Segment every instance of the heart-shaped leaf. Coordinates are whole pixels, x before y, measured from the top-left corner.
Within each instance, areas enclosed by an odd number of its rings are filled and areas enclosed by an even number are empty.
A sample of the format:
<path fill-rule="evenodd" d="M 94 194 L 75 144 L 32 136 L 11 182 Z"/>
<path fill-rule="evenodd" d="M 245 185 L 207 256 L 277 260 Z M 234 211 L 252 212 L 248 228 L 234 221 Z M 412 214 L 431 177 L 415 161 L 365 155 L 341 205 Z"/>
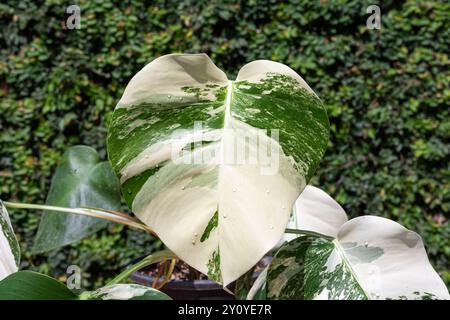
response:
<path fill-rule="evenodd" d="M 20 247 L 13 230 L 8 213 L 5 207 L 0 200 L 0 280 L 4 278 L 10 274 L 16 272 L 18 269 L 20 261 Z"/>
<path fill-rule="evenodd" d="M 108 161 L 101 162 L 98 153 L 92 148 L 85 146 L 75 146 L 69 148 L 65 153 L 60 164 L 57 168 L 45 204 L 64 207 L 96 207 L 111 210 L 118 210 L 121 204 L 120 195 L 120 184 Z M 52 250 L 79 240 L 96 232 L 106 226 L 108 222 L 90 217 L 54 212 L 45 212 L 42 217 L 36 237 L 33 252 L 42 252 Z"/>
<path fill-rule="evenodd" d="M 420 236 L 395 222 L 384 218 L 373 216 L 362 216 L 346 222 L 346 218 L 341 207 L 325 193 L 319 189 L 308 186 L 296 202 L 298 227 L 309 232 L 322 232 L 328 235 L 302 236 L 282 246 L 270 264 L 267 275 L 267 299 L 421 299 L 449 299 L 450 297 L 445 285 L 429 262 Z"/>
<path fill-rule="evenodd" d="M 288 67 L 279 63 L 263 60 L 254 61 L 244 66 L 234 81 L 229 81 L 224 73 L 204 54 L 177 54 L 160 57 L 143 68 L 129 83 L 114 112 L 108 135 L 108 154 L 114 169 L 120 177 L 125 199 L 139 218 L 156 232 L 165 244 L 179 257 L 211 278 L 226 285 L 243 274 L 277 243 L 286 227 L 293 204 L 316 169 L 327 145 L 329 126 L 327 115 L 322 103 L 301 77 Z"/>

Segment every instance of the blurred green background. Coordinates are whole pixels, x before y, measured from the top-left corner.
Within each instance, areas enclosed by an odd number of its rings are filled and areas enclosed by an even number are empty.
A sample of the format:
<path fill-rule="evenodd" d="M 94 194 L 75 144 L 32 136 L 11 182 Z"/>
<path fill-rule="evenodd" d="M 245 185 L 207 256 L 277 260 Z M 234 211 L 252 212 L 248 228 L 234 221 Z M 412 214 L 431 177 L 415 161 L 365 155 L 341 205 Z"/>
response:
<path fill-rule="evenodd" d="M 382 30 L 368 30 L 366 8 L 372 1 L 252 1 L 111 1 L 7 1 L 0 3 L 0 197 L 4 200 L 43 203 L 55 168 L 65 149 L 74 144 L 86 144 L 94 147 L 105 157 L 105 134 L 111 112 L 131 77 L 155 57 L 172 52 L 206 53 L 232 78 L 245 63 L 257 59 L 271 59 L 289 65 L 303 77 L 326 104 L 331 122 L 331 142 L 313 183 L 326 190 L 339 201 L 351 216 L 370 214 L 391 218 L 422 235 L 432 263 L 449 285 L 450 281 L 450 229 L 448 221 L 450 206 L 450 159 L 449 74 L 450 4 L 443 1 L 384 1 L 380 4 Z M 12 219 L 23 248 L 23 267 L 51 274 L 64 281 L 67 265 L 76 264 L 82 268 L 84 289 L 99 285 L 128 263 L 160 246 L 142 232 L 114 226 L 76 244 L 45 255 L 33 256 L 29 252 L 39 221 L 39 212 L 11 210 Z M 66 9 L 71 3 L 81 6 L 81 30 L 66 30 Z"/>

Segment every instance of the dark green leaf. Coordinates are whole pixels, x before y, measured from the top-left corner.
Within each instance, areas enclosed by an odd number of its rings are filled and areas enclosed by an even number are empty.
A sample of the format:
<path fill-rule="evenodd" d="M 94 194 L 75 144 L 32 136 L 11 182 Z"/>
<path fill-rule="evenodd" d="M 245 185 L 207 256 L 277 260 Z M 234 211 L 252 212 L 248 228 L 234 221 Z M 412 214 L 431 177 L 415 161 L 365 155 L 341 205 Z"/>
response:
<path fill-rule="evenodd" d="M 70 290 L 62 283 L 52 278 L 42 274 L 30 271 L 19 271 L 0 281 L 0 300 L 72 300 L 77 299 L 77 295 Z"/>
<path fill-rule="evenodd" d="M 46 204 L 55 206 L 76 207 L 94 207 L 112 210 L 118 210 L 120 206 L 120 189 L 119 182 L 108 161 L 101 162 L 98 153 L 92 148 L 85 146 L 75 146 L 68 149 L 64 155 L 61 163 L 58 167 L 52 181 Z M 35 241 L 33 252 L 39 252 L 48 251 L 71 243 L 79 240 L 94 233 L 107 225 L 107 222 L 95 218 L 56 212 L 46 212 L 42 217 L 38 232 Z"/>

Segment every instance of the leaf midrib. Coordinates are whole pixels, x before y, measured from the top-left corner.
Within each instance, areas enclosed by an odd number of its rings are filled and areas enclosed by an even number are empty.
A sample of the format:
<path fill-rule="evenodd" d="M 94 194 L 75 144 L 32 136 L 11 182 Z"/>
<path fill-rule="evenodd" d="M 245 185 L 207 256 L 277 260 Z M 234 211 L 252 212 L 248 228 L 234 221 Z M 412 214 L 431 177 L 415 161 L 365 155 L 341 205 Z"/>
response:
<path fill-rule="evenodd" d="M 332 243 L 333 243 L 338 253 L 341 257 L 343 262 L 346 266 L 355 280 L 361 290 L 365 296 L 368 300 L 371 300 L 371 296 L 363 287 L 356 273 L 353 269 L 349 261 L 346 256 L 345 251 L 342 247 L 337 239 L 333 239 Z"/>
<path fill-rule="evenodd" d="M 221 189 L 221 181 L 223 181 L 223 164 L 222 162 L 224 158 L 225 146 L 225 140 L 224 136 L 226 131 L 229 127 L 229 123 L 231 116 L 231 106 L 233 86 L 233 81 L 228 79 L 227 89 L 227 93 L 225 101 L 224 119 L 223 130 L 220 149 L 221 150 L 220 155 L 219 164 L 218 187 L 218 199 L 217 204 L 218 220 L 218 224 L 217 231 L 219 234 L 219 238 L 218 236 L 219 241 L 218 245 L 219 251 L 220 256 L 220 241 L 221 237 L 220 230 L 222 216 L 221 212 L 220 203 L 220 198 L 223 193 L 220 189 Z M 222 275 L 222 264 L 220 264 L 220 271 Z"/>

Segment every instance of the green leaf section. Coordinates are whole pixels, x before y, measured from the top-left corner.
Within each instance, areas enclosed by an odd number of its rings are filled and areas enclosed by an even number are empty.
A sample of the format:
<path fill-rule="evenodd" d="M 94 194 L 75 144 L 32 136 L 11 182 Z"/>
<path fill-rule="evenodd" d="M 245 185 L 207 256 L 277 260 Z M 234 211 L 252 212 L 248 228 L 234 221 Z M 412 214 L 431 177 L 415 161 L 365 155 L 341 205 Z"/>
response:
<path fill-rule="evenodd" d="M 217 209 L 213 216 L 209 222 L 202 235 L 200 241 L 202 242 L 206 241 L 209 237 L 211 232 L 218 226 L 218 212 Z"/>
<path fill-rule="evenodd" d="M 252 279 L 254 271 L 254 269 L 252 268 L 239 278 L 236 280 L 235 285 L 234 295 L 236 300 L 245 300 L 248 294 L 248 293 L 252 286 Z"/>
<path fill-rule="evenodd" d="M 94 300 L 170 300 L 169 296 L 153 288 L 132 284 L 119 284 L 103 287 L 97 290 L 84 292 L 79 296 L 66 287 L 64 284 L 48 276 L 38 273 L 30 271 L 19 271 L 0 281 L 0 300 Z"/>
<path fill-rule="evenodd" d="M 220 129 L 223 125 L 224 115 L 222 111 L 226 93 L 226 87 L 220 87 L 214 84 L 209 84 L 203 88 L 187 87 L 181 88 L 187 93 L 192 94 L 191 99 L 180 100 L 175 97 L 163 105 L 155 102 L 148 102 L 139 104 L 126 108 L 115 109 L 111 124 L 108 130 L 108 138 L 107 142 L 109 158 L 117 174 L 120 175 L 120 170 L 149 146 L 170 136 L 175 129 L 190 129 L 196 121 L 201 122 L 204 128 Z M 131 177 L 124 183 L 123 187 L 125 198 L 130 206 L 135 195 L 145 182 L 149 175 L 155 174 L 163 164 L 158 167 L 151 168 L 150 173 L 142 177 Z M 209 95 L 215 96 L 214 100 L 205 99 Z"/>
<path fill-rule="evenodd" d="M 231 110 L 233 117 L 246 123 L 251 126 L 256 128 L 275 129 L 279 130 L 279 142 L 285 154 L 293 157 L 298 171 L 304 173 L 308 182 L 316 170 L 327 146 L 329 135 L 329 120 L 323 104 L 318 97 L 299 86 L 298 82 L 291 77 L 286 75 L 270 72 L 258 83 L 251 83 L 247 81 L 239 81 L 234 83 L 233 101 Z"/>
<path fill-rule="evenodd" d="M 319 237 L 311 236 L 302 236 L 294 240 L 285 244 L 279 249 L 269 267 L 267 277 L 267 299 L 303 299 L 307 300 L 316 298 L 321 294 L 320 298 L 334 300 L 367 300 L 368 296 L 361 287 L 350 266 L 337 247 L 335 241 Z M 372 252 L 372 257 L 375 257 L 378 253 Z M 366 248 L 372 251 L 374 248 Z"/>
<path fill-rule="evenodd" d="M 266 300 L 267 296 L 267 276 L 268 268 L 270 267 L 266 267 L 258 276 L 246 297 L 247 300 Z"/>
<path fill-rule="evenodd" d="M 62 283 L 48 276 L 38 273 L 30 271 L 19 271 L 0 281 L 0 300 L 73 300 L 77 299 L 77 295 L 70 290 Z"/>
<path fill-rule="evenodd" d="M 108 161 L 101 162 L 97 152 L 92 148 L 85 146 L 75 146 L 68 149 L 64 155 L 54 175 L 47 199 L 46 204 L 50 205 L 68 207 L 96 207 L 109 210 L 118 210 L 120 206 L 120 184 Z M 52 250 L 79 240 L 96 232 L 106 226 L 108 222 L 93 218 L 56 212 L 45 212 L 42 217 L 35 241 L 33 252 L 42 252 Z"/>
<path fill-rule="evenodd" d="M 218 247 L 212 254 L 211 258 L 210 259 L 207 264 L 208 272 L 207 274 L 209 278 L 219 283 L 222 283 L 222 277 L 220 267 L 220 250 Z"/>
<path fill-rule="evenodd" d="M 165 105 L 158 103 L 144 103 L 125 108 L 120 108 L 115 110 L 108 132 L 107 146 L 109 158 L 117 175 L 121 176 L 120 170 L 149 146 L 156 143 L 160 140 L 169 137 L 175 129 L 189 129 L 194 126 L 194 122 L 202 122 L 203 127 L 217 129 L 222 127 L 225 115 L 221 112 L 226 95 L 226 88 L 213 84 L 208 84 L 203 88 L 199 88 L 186 86 L 181 89 L 185 92 L 191 94 L 194 101 L 187 99 L 180 100 L 174 97 Z M 131 207 L 136 195 L 151 176 L 157 176 L 166 163 L 163 162 L 135 176 L 129 178 L 122 184 L 122 188 L 125 201 Z M 208 94 L 216 98 L 212 101 L 207 99 Z M 206 143 L 209 141 L 202 141 L 202 146 Z M 192 148 L 191 143 L 185 147 Z"/>

